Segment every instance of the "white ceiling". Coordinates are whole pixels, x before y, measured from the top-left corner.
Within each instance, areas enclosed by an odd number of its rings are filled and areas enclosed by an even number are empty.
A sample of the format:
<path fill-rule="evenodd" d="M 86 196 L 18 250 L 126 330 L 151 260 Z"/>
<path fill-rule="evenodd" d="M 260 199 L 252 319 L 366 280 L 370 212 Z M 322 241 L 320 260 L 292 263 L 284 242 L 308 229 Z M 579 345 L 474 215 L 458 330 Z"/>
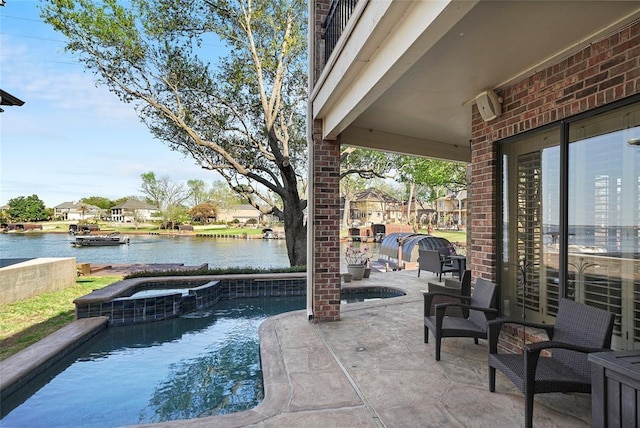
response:
<path fill-rule="evenodd" d="M 523 79 L 547 65 L 558 62 L 597 40 L 640 17 L 640 1 L 479 1 L 463 16 L 456 19 L 447 32 L 400 76 L 374 101 L 356 105 L 355 110 L 362 111 L 340 130 L 343 134 L 343 142 L 353 145 L 377 148 L 382 144 L 395 151 L 466 161 L 470 159 L 469 143 L 471 126 L 471 106 L 476 95 L 486 89 L 496 89 Z M 456 147 L 461 150 L 443 156 L 442 144 Z M 374 31 L 390 31 L 381 25 Z M 373 137 L 369 140 L 366 135 L 377 135 L 378 143 Z M 407 138 L 397 138 L 398 144 L 393 144 L 394 136 Z M 455 1 L 446 7 L 456 7 Z"/>

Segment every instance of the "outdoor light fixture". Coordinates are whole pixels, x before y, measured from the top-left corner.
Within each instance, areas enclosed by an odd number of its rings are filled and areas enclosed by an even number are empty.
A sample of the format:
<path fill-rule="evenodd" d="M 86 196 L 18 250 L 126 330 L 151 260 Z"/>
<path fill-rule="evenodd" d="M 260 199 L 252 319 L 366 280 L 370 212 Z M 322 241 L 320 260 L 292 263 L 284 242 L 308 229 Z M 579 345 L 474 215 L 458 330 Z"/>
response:
<path fill-rule="evenodd" d="M 475 100 L 479 111 L 483 120 L 487 122 L 492 120 L 498 117 L 501 113 L 501 108 L 502 98 L 497 95 L 493 90 L 489 90 L 480 93 L 476 96 Z"/>

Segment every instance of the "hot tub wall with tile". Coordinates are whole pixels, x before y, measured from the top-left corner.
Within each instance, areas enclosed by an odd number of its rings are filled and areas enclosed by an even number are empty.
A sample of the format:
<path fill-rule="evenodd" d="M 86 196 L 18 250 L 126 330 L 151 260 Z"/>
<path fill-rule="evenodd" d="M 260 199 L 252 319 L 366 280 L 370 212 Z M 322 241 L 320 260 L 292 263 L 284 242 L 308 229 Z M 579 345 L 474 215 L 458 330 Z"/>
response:
<path fill-rule="evenodd" d="M 162 280 L 161 278 L 148 278 L 126 287 L 119 283 L 112 285 L 118 290 L 110 294 L 108 288 L 111 286 L 75 300 L 77 319 L 101 316 L 109 317 L 109 325 L 123 325 L 162 320 L 213 306 L 221 300 L 246 297 L 258 297 L 297 296 L 306 295 L 306 276 L 283 277 L 278 275 L 252 277 L 248 275 L 235 278 L 227 277 L 216 279 L 209 278 L 179 279 Z M 159 289 L 172 289 L 168 293 L 146 297 L 135 297 L 134 294 L 144 290 L 157 290 Z M 175 288 L 184 288 L 185 292 L 175 292 Z"/>

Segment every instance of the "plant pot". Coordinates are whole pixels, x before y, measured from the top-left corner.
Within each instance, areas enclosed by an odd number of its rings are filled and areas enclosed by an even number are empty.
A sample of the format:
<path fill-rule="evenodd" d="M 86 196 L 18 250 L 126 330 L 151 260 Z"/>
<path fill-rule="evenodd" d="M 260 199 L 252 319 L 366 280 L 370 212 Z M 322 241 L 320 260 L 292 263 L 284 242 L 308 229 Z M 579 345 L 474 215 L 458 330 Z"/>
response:
<path fill-rule="evenodd" d="M 363 277 L 366 266 L 366 265 L 362 264 L 364 265 L 348 265 L 347 268 L 348 274 L 349 272 L 352 276 L 352 280 L 361 280 Z"/>
<path fill-rule="evenodd" d="M 368 278 L 370 277 L 371 269 L 370 267 L 365 267 L 364 274 L 363 273 L 363 278 Z"/>

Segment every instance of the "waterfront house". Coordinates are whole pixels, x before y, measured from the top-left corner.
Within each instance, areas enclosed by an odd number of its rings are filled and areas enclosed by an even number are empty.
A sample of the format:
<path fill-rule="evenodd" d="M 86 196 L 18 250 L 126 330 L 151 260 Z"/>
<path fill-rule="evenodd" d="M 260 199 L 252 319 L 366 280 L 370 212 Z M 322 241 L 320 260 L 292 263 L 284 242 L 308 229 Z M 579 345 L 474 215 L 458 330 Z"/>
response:
<path fill-rule="evenodd" d="M 111 208 L 110 220 L 114 222 L 127 223 L 134 223 L 150 221 L 156 218 L 160 210 L 148 203 L 134 199 L 130 199 L 125 202 Z"/>
<path fill-rule="evenodd" d="M 468 163 L 470 167 L 467 205 L 468 259 L 474 279 L 485 278 L 500 284 L 500 308 L 503 314 L 553 323 L 561 295 L 615 312 L 614 348 L 634 349 L 640 339 L 640 296 L 636 291 L 640 277 L 640 3 L 620 1 L 559 2 L 457 1 L 416 1 L 314 0 L 309 3 L 310 48 L 309 161 L 309 279 L 311 299 L 308 315 L 317 321 L 340 320 L 339 224 L 339 160 L 342 146 L 362 147 Z"/>
<path fill-rule="evenodd" d="M 394 222 L 400 221 L 402 213 L 402 203 L 396 199 L 382 191 L 370 188 L 356 194 L 349 205 L 350 209 L 349 217 L 352 224 L 365 225 Z"/>
<path fill-rule="evenodd" d="M 72 201 L 70 202 L 64 202 L 54 207 L 54 218 L 65 221 L 79 221 L 91 219 L 98 219 L 103 215 L 104 211 L 99 207 L 81 202 L 76 202 Z"/>
<path fill-rule="evenodd" d="M 447 191 L 445 195 L 436 199 L 435 203 L 437 215 L 437 226 L 440 228 L 459 229 L 467 224 L 467 190 L 457 192 Z"/>
<path fill-rule="evenodd" d="M 242 224 L 248 222 L 252 222 L 258 224 L 262 216 L 261 212 L 249 204 L 237 204 L 228 208 L 220 209 L 217 218 L 218 221 L 231 222 L 235 221 Z"/>

